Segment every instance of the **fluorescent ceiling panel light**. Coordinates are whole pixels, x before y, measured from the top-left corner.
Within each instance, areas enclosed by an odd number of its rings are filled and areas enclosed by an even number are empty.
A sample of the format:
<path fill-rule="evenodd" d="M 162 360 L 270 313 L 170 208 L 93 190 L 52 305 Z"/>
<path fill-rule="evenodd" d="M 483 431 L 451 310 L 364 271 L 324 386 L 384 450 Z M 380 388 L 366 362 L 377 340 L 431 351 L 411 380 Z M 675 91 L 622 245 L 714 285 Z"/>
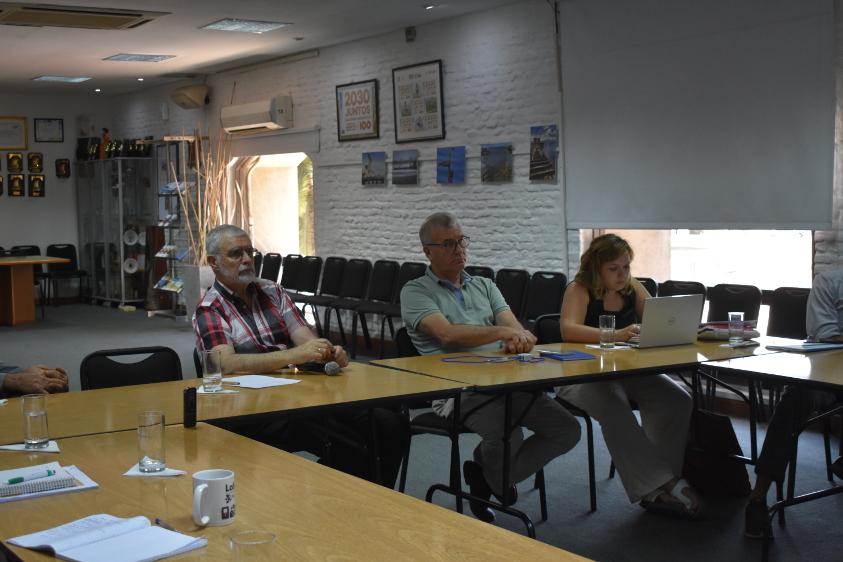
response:
<path fill-rule="evenodd" d="M 288 22 L 274 22 L 247 20 L 227 18 L 201 27 L 199 29 L 207 29 L 225 31 L 243 32 L 260 34 L 266 32 L 272 31 L 292 24 Z"/>
<path fill-rule="evenodd" d="M 118 61 L 147 62 L 161 62 L 175 57 L 175 55 L 140 54 L 132 53 L 120 53 L 101 60 Z"/>
<path fill-rule="evenodd" d="M 80 76 L 57 76 L 46 75 L 37 77 L 31 79 L 34 81 L 65 82 L 66 83 L 78 83 L 90 80 L 92 77 Z"/>

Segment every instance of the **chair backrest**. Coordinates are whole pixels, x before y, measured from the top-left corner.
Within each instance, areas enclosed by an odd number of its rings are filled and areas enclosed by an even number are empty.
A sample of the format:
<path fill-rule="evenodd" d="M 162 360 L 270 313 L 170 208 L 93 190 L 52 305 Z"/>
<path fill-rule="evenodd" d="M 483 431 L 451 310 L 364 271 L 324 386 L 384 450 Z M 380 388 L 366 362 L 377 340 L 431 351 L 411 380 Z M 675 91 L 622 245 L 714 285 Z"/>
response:
<path fill-rule="evenodd" d="M 318 256 L 306 256 L 300 260 L 298 267 L 298 273 L 294 288 L 297 291 L 315 294 L 319 285 L 319 280 L 322 268 L 322 258 Z M 284 275 L 282 272 L 282 285 L 283 287 Z"/>
<path fill-rule="evenodd" d="M 406 327 L 402 327 L 395 333 L 395 343 L 398 357 L 412 357 L 420 355 L 413 343 L 407 331 Z"/>
<path fill-rule="evenodd" d="M 494 271 L 492 268 L 484 266 L 467 266 L 463 269 L 471 276 L 482 276 L 494 281 L 495 278 Z"/>
<path fill-rule="evenodd" d="M 635 277 L 644 287 L 647 290 L 651 297 L 659 296 L 658 293 L 658 283 L 653 278 L 645 277 Z"/>
<path fill-rule="evenodd" d="M 707 321 L 723 321 L 728 320 L 728 312 L 744 312 L 744 320 L 758 320 L 762 297 L 761 291 L 757 287 L 749 285 L 727 284 L 719 284 L 708 290 L 709 308 Z"/>
<path fill-rule="evenodd" d="M 701 283 L 693 281 L 683 281 L 669 280 L 660 284 L 657 291 L 658 296 L 667 296 L 684 295 L 699 294 L 706 295 L 706 287 Z"/>
<path fill-rule="evenodd" d="M 178 354 L 171 348 L 159 346 L 149 347 L 105 350 L 97 351 L 90 354 L 83 359 L 80 368 L 80 378 L 82 390 L 105 388 L 171 381 L 182 380 L 182 373 L 180 360 Z M 134 363 L 124 363 L 113 360 L 114 357 L 136 356 L 134 355 L 146 355 L 146 357 Z"/>
<path fill-rule="evenodd" d="M 319 295 L 334 296 L 338 296 L 340 293 L 344 273 L 347 262 L 347 258 L 334 256 L 325 259 L 319 290 Z"/>
<path fill-rule="evenodd" d="M 278 283 L 278 277 L 282 262 L 282 257 L 280 254 L 271 252 L 265 254 L 263 257 L 260 278 L 272 281 Z"/>
<path fill-rule="evenodd" d="M 807 305 L 810 289 L 789 287 L 780 287 L 773 292 L 770 304 L 769 320 L 766 334 L 769 336 L 802 339 L 806 339 L 806 315 Z"/>
<path fill-rule="evenodd" d="M 260 277 L 263 258 L 263 254 L 257 250 L 253 258 L 254 267 L 256 277 Z"/>
<path fill-rule="evenodd" d="M 38 256 L 42 253 L 38 245 L 15 245 L 10 250 L 10 255 L 15 256 Z M 43 273 L 43 268 L 42 264 L 33 265 L 34 283 L 39 284 L 39 275 Z"/>
<path fill-rule="evenodd" d="M 287 290 L 297 290 L 297 285 L 299 281 L 299 274 L 303 259 L 302 255 L 296 254 L 288 254 L 281 259 L 280 254 L 275 254 L 267 253 L 264 258 L 264 269 L 267 266 L 270 256 L 279 256 L 276 258 L 273 257 L 273 264 L 277 258 L 279 269 L 283 263 L 283 270 L 281 270 L 281 276 L 279 284 Z M 278 272 L 276 269 L 274 281 L 278 279 Z"/>
<path fill-rule="evenodd" d="M 562 341 L 560 326 L 560 313 L 555 313 L 551 314 L 545 314 L 538 317 L 535 324 L 534 329 L 538 344 L 556 343 Z"/>
<path fill-rule="evenodd" d="M 527 291 L 527 295 L 523 318 L 529 321 L 536 319 L 545 314 L 557 313 L 561 308 L 562 299 L 567 282 L 566 275 L 560 272 L 544 271 L 537 271 L 531 276 Z"/>
<path fill-rule="evenodd" d="M 372 264 L 369 260 L 363 259 L 350 259 L 345 266 L 339 296 L 345 298 L 363 299 L 366 295 L 372 270 Z"/>
<path fill-rule="evenodd" d="M 387 260 L 378 260 L 374 264 L 369 285 L 368 300 L 388 303 L 392 300 L 399 270 L 399 265 L 397 261 Z"/>
<path fill-rule="evenodd" d="M 495 277 L 495 283 L 509 306 L 516 318 L 521 318 L 523 313 L 526 299 L 526 292 L 530 277 L 528 271 L 521 269 L 513 269 L 503 268 L 498 271 Z"/>
<path fill-rule="evenodd" d="M 47 271 L 52 272 L 64 271 L 73 272 L 78 270 L 77 252 L 75 246 L 71 244 L 53 244 L 47 246 L 46 255 L 50 257 L 56 257 L 68 259 L 70 263 L 65 263 L 47 264 Z"/>
<path fill-rule="evenodd" d="M 404 262 L 400 266 L 392 303 L 400 303 L 400 293 L 406 283 L 425 274 L 427 266 L 426 264 L 419 262 Z"/>

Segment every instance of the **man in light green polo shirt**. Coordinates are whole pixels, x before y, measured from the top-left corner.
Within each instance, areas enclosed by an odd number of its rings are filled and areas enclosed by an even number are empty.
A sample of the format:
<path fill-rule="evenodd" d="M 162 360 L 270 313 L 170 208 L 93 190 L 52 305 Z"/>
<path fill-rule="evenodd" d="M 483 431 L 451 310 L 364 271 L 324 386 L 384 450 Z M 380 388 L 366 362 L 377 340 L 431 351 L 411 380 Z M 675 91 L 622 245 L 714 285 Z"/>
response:
<path fill-rule="evenodd" d="M 449 213 L 435 213 L 426 219 L 418 232 L 423 250 L 430 263 L 425 275 L 406 284 L 401 293 L 402 317 L 415 346 L 422 355 L 453 352 L 482 352 L 504 348 L 507 353 L 531 352 L 536 340 L 535 336 L 520 325 L 494 283 L 486 278 L 469 276 L 464 270 L 469 242 L 454 216 Z M 525 440 L 520 427 L 511 433 L 511 485 L 529 477 L 554 458 L 570 450 L 580 439 L 580 425 L 567 410 L 543 393 L 512 392 L 512 418 L 535 433 Z M 460 397 L 464 425 L 481 436 L 482 440 L 474 451 L 474 461 L 465 461 L 463 470 L 472 494 L 487 500 L 493 493 L 502 498 L 504 417 L 504 396 L 477 392 L 464 392 Z M 480 519 L 489 522 L 494 521 L 494 512 L 478 502 L 470 502 L 471 511 Z M 452 414 L 453 399 L 433 402 L 434 411 L 443 418 Z"/>

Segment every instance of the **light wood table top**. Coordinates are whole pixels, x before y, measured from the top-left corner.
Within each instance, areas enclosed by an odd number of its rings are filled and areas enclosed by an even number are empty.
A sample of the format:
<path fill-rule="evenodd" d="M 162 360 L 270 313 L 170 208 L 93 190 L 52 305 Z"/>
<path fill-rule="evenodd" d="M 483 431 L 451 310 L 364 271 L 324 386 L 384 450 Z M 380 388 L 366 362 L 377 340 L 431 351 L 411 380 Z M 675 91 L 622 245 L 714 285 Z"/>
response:
<path fill-rule="evenodd" d="M 363 363 L 352 362 L 339 376 L 298 372 L 283 372 L 277 376 L 300 380 L 298 384 L 261 389 L 241 389 L 235 394 L 197 394 L 197 420 L 204 421 L 348 404 L 361 404 L 384 399 L 410 397 L 417 398 L 440 397 L 464 387 L 462 383 L 382 368 Z M 48 419 L 50 438 L 59 438 L 133 429 L 137 427 L 137 413 L 146 410 L 162 410 L 167 424 L 183 423 L 183 390 L 188 387 L 201 386 L 201 378 L 177 381 L 48 395 Z M 21 442 L 23 437 L 19 398 L 13 398 L 4 406 L 0 406 L 0 444 Z"/>
<path fill-rule="evenodd" d="M 203 423 L 192 429 L 172 425 L 165 430 L 167 465 L 188 471 L 184 476 L 168 478 L 125 477 L 121 475 L 138 460 L 135 432 L 121 432 L 61 440 L 61 454 L 0 454 L 0 469 L 58 460 L 63 466 L 75 464 L 100 485 L 99 489 L 8 503 L 0 505 L 0 526 L 3 540 L 62 524 L 91 514 L 106 513 L 120 517 L 143 515 L 153 521 L 157 516 L 181 532 L 208 538 L 208 546 L 172 559 L 177 560 L 231 560 L 227 539 L 235 532 L 253 529 L 269 531 L 276 535 L 276 551 L 266 560 L 354 560 L 377 561 L 525 560 L 538 561 L 583 560 L 578 556 L 500 528 L 322 466 L 312 462 Z M 230 526 L 197 528 L 191 518 L 192 484 L 190 474 L 206 468 L 225 468 L 235 472 L 236 520 Z M 25 549 L 8 546 L 22 560 L 56 560 L 50 556 Z"/>
<path fill-rule="evenodd" d="M 443 363 L 442 358 L 471 354 L 458 353 L 372 361 L 376 365 L 455 380 L 465 384 L 485 388 L 512 385 L 526 386 L 533 382 L 537 385 L 569 384 L 639 374 L 696 368 L 699 364 L 707 361 L 773 353 L 764 346 L 770 344 L 795 343 L 795 340 L 762 337 L 760 346 L 739 348 L 721 347 L 724 342 L 700 341 L 694 344 L 646 349 L 620 348 L 610 351 L 588 348 L 583 344 L 566 343 L 540 345 L 536 349 L 581 351 L 594 355 L 593 359 L 584 360 L 560 361 L 549 359 L 536 363 L 522 363 L 515 361 L 503 363 Z M 501 352 L 488 352 L 479 355 L 506 355 Z"/>
<path fill-rule="evenodd" d="M 70 259 L 56 257 L 42 256 L 9 256 L 5 257 L 0 257 L 0 266 L 9 266 L 30 265 L 47 264 L 70 263 Z"/>
<path fill-rule="evenodd" d="M 798 383 L 830 390 L 840 390 L 843 385 L 843 349 L 805 354 L 783 352 L 778 354 L 742 358 L 713 362 L 708 365 L 722 371 L 758 378 L 772 380 L 779 383 Z"/>

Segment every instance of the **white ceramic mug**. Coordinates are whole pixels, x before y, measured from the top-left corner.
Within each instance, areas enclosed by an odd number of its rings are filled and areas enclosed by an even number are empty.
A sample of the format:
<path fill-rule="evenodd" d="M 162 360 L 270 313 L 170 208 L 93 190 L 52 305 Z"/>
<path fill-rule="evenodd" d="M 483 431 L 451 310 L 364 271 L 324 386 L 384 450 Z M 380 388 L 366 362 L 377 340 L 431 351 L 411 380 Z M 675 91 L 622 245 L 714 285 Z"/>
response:
<path fill-rule="evenodd" d="M 221 526 L 230 524 L 234 521 L 235 513 L 235 493 L 234 474 L 231 470 L 219 469 L 210 469 L 197 472 L 192 475 L 193 483 L 193 520 L 197 525 L 206 526 Z"/>

